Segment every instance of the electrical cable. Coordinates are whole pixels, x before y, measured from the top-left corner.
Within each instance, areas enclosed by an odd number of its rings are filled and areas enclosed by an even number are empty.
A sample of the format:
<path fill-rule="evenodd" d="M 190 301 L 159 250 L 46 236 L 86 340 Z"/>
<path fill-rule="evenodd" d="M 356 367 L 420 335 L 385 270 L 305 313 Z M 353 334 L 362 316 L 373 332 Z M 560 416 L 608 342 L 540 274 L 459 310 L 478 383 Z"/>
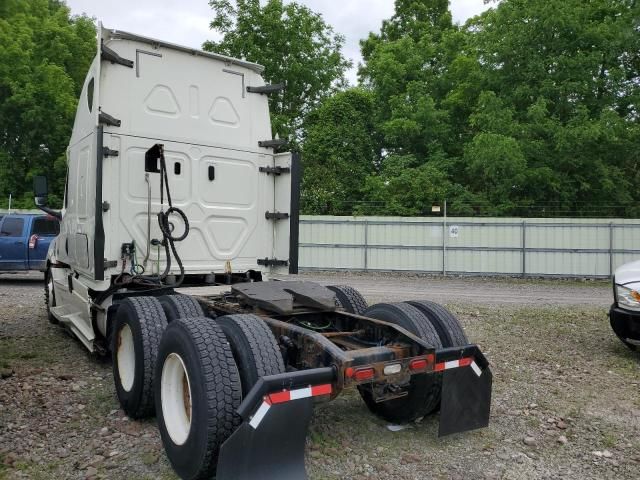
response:
<path fill-rule="evenodd" d="M 190 228 L 187 216 L 180 208 L 173 207 L 169 185 L 163 145 L 158 144 L 160 164 L 160 196 L 161 210 L 158 214 L 158 222 L 163 238 L 166 256 L 166 263 L 164 273 L 159 277 L 164 281 L 169 274 L 171 266 L 171 252 L 180 270 L 180 275 L 174 286 L 179 287 L 183 282 L 185 275 L 184 267 L 175 247 L 175 243 L 182 241 L 187 238 Z M 183 234 L 177 238 L 172 235 L 169 219 L 170 214 L 177 214 L 182 220 L 185 226 Z M 167 200 L 169 207 L 165 213 L 164 208 L 164 190 L 166 187 Z"/>
<path fill-rule="evenodd" d="M 154 279 L 143 275 L 145 267 L 137 264 L 134 245 L 130 258 L 131 264 L 130 273 L 125 273 L 126 265 L 126 257 L 122 256 L 122 270 L 109 288 L 95 297 L 93 301 L 94 305 L 99 305 L 111 295 L 121 288 L 130 288 L 142 293 L 147 293 L 163 289 L 162 281 L 169 275 L 171 264 L 171 255 L 172 253 L 180 270 L 180 276 L 172 287 L 176 288 L 181 285 L 185 277 L 184 267 L 175 247 L 175 242 L 180 242 L 187 238 L 190 228 L 187 216 L 181 209 L 173 206 L 170 191 L 163 145 L 157 144 L 151 148 L 157 150 L 160 163 L 160 175 L 161 211 L 158 215 L 158 220 L 163 239 L 158 245 L 158 278 Z M 169 217 L 172 213 L 178 215 L 184 223 L 185 229 L 182 235 L 176 238 L 172 235 Z M 167 260 L 164 272 L 160 276 L 160 245 L 164 245 Z M 164 208 L 164 191 L 166 187 L 167 199 L 169 207 L 165 213 Z"/>

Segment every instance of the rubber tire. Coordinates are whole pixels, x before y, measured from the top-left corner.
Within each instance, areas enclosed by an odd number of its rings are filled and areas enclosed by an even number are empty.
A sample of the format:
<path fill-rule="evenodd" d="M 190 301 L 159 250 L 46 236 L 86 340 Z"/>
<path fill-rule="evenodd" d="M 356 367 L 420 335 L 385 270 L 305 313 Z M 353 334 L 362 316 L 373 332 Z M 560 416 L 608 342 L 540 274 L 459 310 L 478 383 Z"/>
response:
<path fill-rule="evenodd" d="M 232 352 L 240 374 L 243 397 L 248 393 L 260 377 L 277 374 L 285 372 L 284 362 L 276 339 L 271 330 L 261 318 L 252 314 L 238 314 L 219 317 L 215 320 L 224 332 L 231 346 Z"/>
<path fill-rule="evenodd" d="M 223 443 L 234 431 L 240 423 L 242 419 L 235 413 L 242 400 L 240 377 L 230 346 L 220 326 L 210 319 L 205 317 L 182 318 L 169 324 L 162 337 L 155 372 L 155 398 L 158 424 L 165 451 L 173 468 L 180 478 L 196 480 L 212 478 L 215 473 L 220 448 Z M 161 380 L 164 361 L 170 353 L 177 353 L 182 358 L 190 380 L 192 409 L 191 426 L 187 439 L 183 445 L 176 445 L 171 439 L 166 428 L 162 411 Z"/>
<path fill-rule="evenodd" d="M 431 322 L 438 333 L 439 337 L 444 348 L 468 345 L 469 342 L 464 331 L 457 318 L 448 310 L 444 307 L 434 302 L 423 300 L 425 301 L 412 301 L 404 302 L 420 310 Z"/>
<path fill-rule="evenodd" d="M 130 418 L 138 419 L 153 416 L 155 412 L 154 393 L 154 372 L 156 359 L 161 337 L 167 325 L 167 320 L 159 301 L 155 297 L 145 296 L 127 298 L 119 304 L 111 334 L 111 346 L 114 382 L 118 399 L 122 408 Z M 134 381 L 131 389 L 128 393 L 122 386 L 118 370 L 117 355 L 117 346 L 118 332 L 126 324 L 130 327 L 133 336 L 135 360 Z"/>
<path fill-rule="evenodd" d="M 44 276 L 44 280 L 45 302 L 48 322 L 55 325 L 60 323 L 57 318 L 55 318 L 51 312 L 50 308 L 56 306 L 55 289 L 53 282 L 52 283 L 52 290 L 50 298 L 48 286 L 49 278 L 52 278 L 51 268 L 52 267 L 48 266 L 45 272 Z"/>
<path fill-rule="evenodd" d="M 197 317 L 204 317 L 205 315 L 199 303 L 192 297 L 188 295 L 179 294 L 157 297 L 165 313 L 168 323 L 180 318 Z"/>
<path fill-rule="evenodd" d="M 407 396 L 377 403 L 368 389 L 359 387 L 360 394 L 371 412 L 387 421 L 395 423 L 407 423 L 429 414 L 438 408 L 440 401 L 442 379 L 441 374 L 421 374 L 411 376 Z M 422 339 L 430 346 L 437 349 L 442 347 L 438 334 L 427 317 L 415 307 L 403 303 L 387 304 L 383 303 L 372 306 L 365 311 L 364 316 L 389 322 L 400 326 Z"/>
<path fill-rule="evenodd" d="M 364 297 L 358 291 L 352 287 L 344 285 L 337 285 L 335 286 L 329 286 L 325 287 L 336 293 L 337 302 L 338 306 L 344 308 L 348 313 L 352 313 L 358 315 L 363 315 L 368 306 L 368 304 Z"/>

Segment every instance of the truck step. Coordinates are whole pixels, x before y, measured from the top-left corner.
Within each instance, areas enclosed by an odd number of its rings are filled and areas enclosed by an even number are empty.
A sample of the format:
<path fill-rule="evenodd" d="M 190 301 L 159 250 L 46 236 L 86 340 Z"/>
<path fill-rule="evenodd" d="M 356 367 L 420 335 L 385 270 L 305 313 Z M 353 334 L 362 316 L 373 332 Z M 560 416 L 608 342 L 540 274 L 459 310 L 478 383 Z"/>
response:
<path fill-rule="evenodd" d="M 69 327 L 72 331 L 85 346 L 88 349 L 93 352 L 94 348 L 93 342 L 95 339 L 95 335 L 93 329 L 88 325 L 86 323 L 81 313 L 82 312 L 64 313 L 65 306 L 60 307 L 53 307 L 51 310 L 54 316 L 63 324 Z"/>

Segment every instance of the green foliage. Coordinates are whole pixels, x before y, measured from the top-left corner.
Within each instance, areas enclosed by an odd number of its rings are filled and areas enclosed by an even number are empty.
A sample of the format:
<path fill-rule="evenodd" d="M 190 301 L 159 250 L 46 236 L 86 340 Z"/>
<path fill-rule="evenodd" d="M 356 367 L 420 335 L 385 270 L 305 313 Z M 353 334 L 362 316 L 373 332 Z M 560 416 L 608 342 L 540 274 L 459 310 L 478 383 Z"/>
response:
<path fill-rule="evenodd" d="M 372 117 L 373 111 L 373 95 L 366 90 L 354 88 L 336 94 L 325 101 L 306 118 L 303 160 L 304 173 L 302 197 L 306 212 L 316 214 L 338 214 L 353 209 L 361 199 L 366 177 L 374 172 L 378 159 L 375 130 Z"/>
<path fill-rule="evenodd" d="M 421 215 L 429 212 L 432 204 L 447 200 L 452 214 L 550 215 L 640 216 L 640 1 L 625 0 L 503 0 L 462 26 L 453 24 L 448 0 L 395 0 L 395 14 L 361 42 L 363 62 L 359 69 L 360 88 L 346 88 L 344 74 L 349 65 L 340 52 L 345 39 L 306 6 L 281 0 L 209 0 L 214 13 L 211 29 L 222 35 L 222 40 L 206 42 L 203 48 L 263 64 L 267 83 L 286 83 L 285 91 L 270 98 L 274 134 L 291 139 L 304 153 L 303 205 L 306 213 Z M 0 4 L 0 206 L 5 206 L 10 191 L 17 207 L 32 207 L 31 180 L 34 174 L 48 173 L 54 202 L 61 200 L 66 170 L 65 152 L 82 83 L 95 50 L 95 27 L 87 17 L 71 17 L 63 0 L 3 0 Z"/>
<path fill-rule="evenodd" d="M 640 3 L 630 0 L 504 0 L 462 27 L 452 24 L 447 0 L 396 0 L 396 15 L 383 23 L 380 31 L 361 42 L 364 63 L 359 70 L 360 80 L 374 95 L 375 130 L 381 134 L 382 167 L 367 179 L 362 203 L 375 213 L 421 213 L 437 195 L 449 198 L 453 213 L 517 214 L 612 215 L 630 216 L 639 214 L 640 114 Z M 427 173 L 439 182 L 426 182 Z"/>
<path fill-rule="evenodd" d="M 502 205 L 507 204 L 511 201 L 520 197 L 520 193 L 525 189 L 526 160 L 517 141 L 512 137 L 491 133 L 480 133 L 466 146 L 463 159 L 467 166 L 470 176 L 470 186 L 472 190 L 479 193 L 494 205 Z"/>
<path fill-rule="evenodd" d="M 259 63 L 265 66 L 265 80 L 269 83 L 285 83 L 285 90 L 281 93 L 270 97 L 271 114 L 274 133 L 283 138 L 289 138 L 295 143 L 300 139 L 303 119 L 322 100 L 344 85 L 344 74 L 350 64 L 340 53 L 345 39 L 333 31 L 320 16 L 306 7 L 296 3 L 285 3 L 281 0 L 268 0 L 263 7 L 258 0 L 209 0 L 216 16 L 210 25 L 213 30 L 224 35 L 220 42 L 206 41 L 203 49 Z"/>
<path fill-rule="evenodd" d="M 452 186 L 444 173 L 432 164 L 425 164 L 415 167 L 416 159 L 412 156 L 393 155 L 385 159 L 383 168 L 379 174 L 370 176 L 365 180 L 364 193 L 367 200 L 357 207 L 356 213 L 360 215 L 396 215 L 405 216 L 428 215 L 433 204 L 438 204 L 452 192 Z"/>
<path fill-rule="evenodd" d="M 7 206 L 9 192 L 13 194 L 15 208 L 33 208 L 33 196 L 31 192 L 31 180 L 34 175 L 46 173 L 51 181 L 51 204 L 56 205 L 62 198 L 66 166 L 65 153 L 73 122 L 77 100 L 89 65 L 95 51 L 95 28 L 92 21 L 85 17 L 70 17 L 69 10 L 63 2 L 55 0 L 4 0 L 0 6 L 0 205 Z"/>

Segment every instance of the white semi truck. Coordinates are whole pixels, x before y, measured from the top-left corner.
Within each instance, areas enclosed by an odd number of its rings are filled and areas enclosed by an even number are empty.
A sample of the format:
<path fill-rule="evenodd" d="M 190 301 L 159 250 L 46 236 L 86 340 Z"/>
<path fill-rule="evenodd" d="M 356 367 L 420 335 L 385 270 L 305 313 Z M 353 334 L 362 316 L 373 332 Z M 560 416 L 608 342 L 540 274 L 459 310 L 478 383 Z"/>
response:
<path fill-rule="evenodd" d="M 156 415 L 167 456 L 178 475 L 185 479 L 306 479 L 304 460 L 305 439 L 314 401 L 334 399 L 344 388 L 357 388 L 369 410 L 393 423 L 411 421 L 440 409 L 440 435 L 487 426 L 489 417 L 492 377 L 487 361 L 477 346 L 469 344 L 458 322 L 445 308 L 427 301 L 367 306 L 363 296 L 348 286 L 326 287 L 306 281 L 268 281 L 274 274 L 297 273 L 299 157 L 288 153 L 276 153 L 283 143 L 272 138 L 267 96 L 282 87 L 264 84 L 259 65 L 99 26 L 96 56 L 84 82 L 68 152 L 68 171 L 63 210 L 60 234 L 51 245 L 46 265 L 45 292 L 49 320 L 70 330 L 92 352 L 112 355 L 115 387 L 121 407 L 132 419 Z M 36 204 L 48 212 L 46 177 L 34 180 Z"/>

